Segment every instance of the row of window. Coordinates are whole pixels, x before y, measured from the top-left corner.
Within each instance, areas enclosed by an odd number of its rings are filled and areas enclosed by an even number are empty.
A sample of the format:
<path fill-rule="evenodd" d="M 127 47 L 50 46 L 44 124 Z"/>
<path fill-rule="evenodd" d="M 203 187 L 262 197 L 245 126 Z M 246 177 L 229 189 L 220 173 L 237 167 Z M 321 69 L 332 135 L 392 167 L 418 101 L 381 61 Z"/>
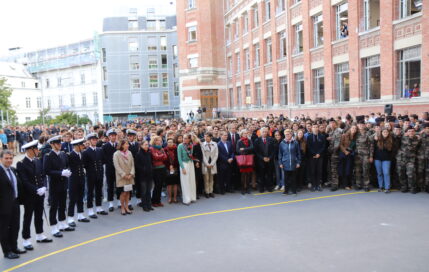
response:
<path fill-rule="evenodd" d="M 59 87 L 74 86 L 76 83 L 76 81 L 74 80 L 72 75 L 63 75 L 65 76 L 60 76 L 56 78 L 57 87 Z M 85 73 L 81 73 L 80 76 L 79 83 L 77 84 L 83 85 L 87 83 Z M 46 78 L 45 81 L 45 88 L 50 88 L 52 87 L 50 78 Z"/>
<path fill-rule="evenodd" d="M 404 98 L 418 97 L 421 93 L 419 88 L 421 77 L 421 46 L 404 49 L 397 52 L 397 67 L 398 71 L 397 82 L 397 97 Z M 361 85 L 362 97 L 365 100 L 381 99 L 381 73 L 379 56 L 377 55 L 362 59 L 362 83 Z M 349 63 L 341 63 L 334 66 L 334 87 L 337 102 L 345 102 L 350 101 L 350 86 Z M 313 99 L 313 103 L 325 103 L 325 95 L 324 68 L 321 68 L 312 70 Z M 294 74 L 295 96 L 296 105 L 305 104 L 305 95 L 304 72 Z M 252 103 L 251 96 L 255 97 L 254 106 L 261 106 L 261 83 L 255 83 L 255 88 L 253 96 L 250 84 L 245 86 L 246 101 L 245 104 L 249 107 Z M 287 81 L 286 77 L 280 77 L 279 81 L 280 105 L 288 105 L 288 94 Z M 237 87 L 235 91 L 231 88 L 229 95 L 230 106 L 236 105 L 240 108 L 242 104 L 242 92 L 241 87 Z M 266 93 L 267 101 L 266 105 L 269 107 L 273 105 L 273 81 L 271 79 L 266 81 Z"/>
<path fill-rule="evenodd" d="M 151 31 L 156 31 L 165 30 L 166 28 L 166 23 L 165 19 L 157 20 L 152 20 L 148 19 L 146 22 L 146 30 Z M 133 18 L 128 20 L 128 30 L 132 30 L 131 31 L 135 30 L 139 30 L 139 24 L 137 18 L 138 17 L 133 17 Z"/>
<path fill-rule="evenodd" d="M 147 98 L 145 98 L 149 101 L 144 101 L 147 103 L 143 103 L 144 97 L 143 99 L 143 94 L 140 92 L 135 92 L 131 93 L 131 107 L 140 107 L 144 105 L 142 104 L 148 104 L 151 106 L 168 106 L 170 103 L 169 97 L 169 93 L 168 91 L 164 91 L 160 93 L 159 92 L 149 93 Z M 161 94 L 162 101 L 160 101 L 160 96 Z"/>
<path fill-rule="evenodd" d="M 166 51 L 167 49 L 167 37 L 165 36 L 159 36 L 161 37 L 154 36 L 151 36 L 147 37 L 147 50 L 150 51 L 157 51 L 158 49 L 162 51 Z M 140 51 L 139 39 L 136 37 L 129 37 L 128 40 L 128 50 L 133 52 L 138 51 Z M 174 57 L 177 57 L 177 45 L 173 45 L 172 48 Z M 103 57 L 105 57 L 105 50 L 103 47 Z"/>
<path fill-rule="evenodd" d="M 81 96 L 81 106 L 87 106 L 87 100 L 86 93 L 82 93 Z M 31 108 L 32 102 L 31 97 L 27 97 L 26 96 L 25 101 L 26 108 Z M 75 101 L 75 95 L 71 94 L 69 98 L 70 98 L 70 104 L 71 108 L 76 106 Z M 93 92 L 93 104 L 91 105 L 98 105 L 98 94 L 97 92 Z M 37 96 L 36 101 L 37 108 L 41 109 L 42 107 L 42 98 Z M 63 106 L 63 96 L 59 96 L 58 99 L 58 103 L 59 107 Z M 51 98 L 48 97 L 46 101 L 47 101 L 47 105 L 46 106 L 51 109 Z"/>

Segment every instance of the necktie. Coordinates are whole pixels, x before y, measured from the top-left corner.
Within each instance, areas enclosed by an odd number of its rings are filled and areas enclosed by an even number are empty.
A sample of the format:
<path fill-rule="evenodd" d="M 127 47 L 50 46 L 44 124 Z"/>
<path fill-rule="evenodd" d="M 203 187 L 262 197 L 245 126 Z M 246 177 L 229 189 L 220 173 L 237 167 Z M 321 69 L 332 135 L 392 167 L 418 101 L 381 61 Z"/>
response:
<path fill-rule="evenodd" d="M 235 139 L 234 134 L 231 134 L 232 140 L 232 144 L 234 147 L 235 143 Z"/>
<path fill-rule="evenodd" d="M 266 138 L 263 139 L 264 145 L 266 144 Z"/>
<path fill-rule="evenodd" d="M 7 170 L 10 181 L 11 184 L 14 190 L 14 193 L 16 199 L 17 197 L 17 193 L 13 177 L 12 173 L 10 168 L 7 169 Z"/>

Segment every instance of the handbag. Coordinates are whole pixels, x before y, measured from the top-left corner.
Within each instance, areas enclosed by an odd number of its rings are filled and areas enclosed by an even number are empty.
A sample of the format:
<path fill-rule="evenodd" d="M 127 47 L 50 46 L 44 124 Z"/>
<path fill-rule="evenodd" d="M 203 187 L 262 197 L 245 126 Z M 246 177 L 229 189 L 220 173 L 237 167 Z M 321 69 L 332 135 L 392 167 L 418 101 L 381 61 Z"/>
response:
<path fill-rule="evenodd" d="M 127 192 L 132 191 L 133 185 L 131 184 L 126 184 L 128 185 L 124 185 L 124 192 Z"/>
<path fill-rule="evenodd" d="M 236 158 L 237 164 L 239 167 L 244 168 L 248 167 L 252 167 L 254 162 L 254 155 L 238 155 L 234 158 Z"/>

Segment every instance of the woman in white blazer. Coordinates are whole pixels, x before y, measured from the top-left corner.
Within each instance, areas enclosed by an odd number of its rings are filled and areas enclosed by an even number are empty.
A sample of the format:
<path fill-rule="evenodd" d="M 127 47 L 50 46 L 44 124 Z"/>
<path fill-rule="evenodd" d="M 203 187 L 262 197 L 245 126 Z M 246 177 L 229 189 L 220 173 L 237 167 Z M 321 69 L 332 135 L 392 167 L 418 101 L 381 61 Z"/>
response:
<path fill-rule="evenodd" d="M 202 146 L 203 160 L 202 172 L 204 177 L 205 197 L 207 198 L 211 197 L 214 198 L 213 190 L 214 180 L 214 175 L 217 174 L 217 168 L 216 164 L 218 157 L 218 148 L 216 143 L 212 141 L 213 135 L 208 131 L 205 135 L 205 141 Z"/>

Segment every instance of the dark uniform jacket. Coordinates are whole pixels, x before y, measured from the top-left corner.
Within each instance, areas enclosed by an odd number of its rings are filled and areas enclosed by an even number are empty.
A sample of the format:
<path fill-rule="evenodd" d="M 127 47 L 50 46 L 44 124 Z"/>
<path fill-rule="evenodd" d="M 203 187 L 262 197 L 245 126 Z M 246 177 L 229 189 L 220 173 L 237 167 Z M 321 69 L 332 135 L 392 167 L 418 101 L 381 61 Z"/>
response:
<path fill-rule="evenodd" d="M 103 179 L 104 172 L 103 165 L 103 153 L 101 148 L 97 147 L 93 150 L 92 147 L 88 147 L 85 151 L 82 152 L 82 158 L 87 177 L 92 180 L 93 179 Z"/>
<path fill-rule="evenodd" d="M 8 176 L 4 170 L 3 167 L 0 167 L 0 214 L 10 214 L 13 209 L 12 210 L 15 200 L 15 196 L 14 189 L 10 181 Z M 16 177 L 17 181 L 18 196 L 18 200 L 22 200 L 24 198 L 23 193 L 22 184 L 15 168 L 11 167 L 11 169 L 14 173 Z"/>
<path fill-rule="evenodd" d="M 68 156 L 69 168 L 72 173 L 71 177 L 70 177 L 72 182 L 83 182 L 85 177 L 85 174 L 83 160 L 81 159 L 82 155 L 82 153 L 80 158 L 79 154 L 74 151 L 72 151 Z"/>
<path fill-rule="evenodd" d="M 39 188 L 46 187 L 46 177 L 43 171 L 43 167 L 41 159 L 34 158 L 32 162 L 29 158 L 25 157 L 25 158 L 17 163 L 17 170 L 19 177 L 22 182 L 25 197 L 24 202 L 30 201 L 42 197 L 36 194 Z"/>
<path fill-rule="evenodd" d="M 44 174 L 50 177 L 50 184 L 52 192 L 62 192 L 67 190 L 68 181 L 67 178 L 61 175 L 63 170 L 68 168 L 68 160 L 67 156 L 64 152 L 60 151 L 58 155 L 52 150 L 44 157 L 43 166 L 44 170 Z"/>

